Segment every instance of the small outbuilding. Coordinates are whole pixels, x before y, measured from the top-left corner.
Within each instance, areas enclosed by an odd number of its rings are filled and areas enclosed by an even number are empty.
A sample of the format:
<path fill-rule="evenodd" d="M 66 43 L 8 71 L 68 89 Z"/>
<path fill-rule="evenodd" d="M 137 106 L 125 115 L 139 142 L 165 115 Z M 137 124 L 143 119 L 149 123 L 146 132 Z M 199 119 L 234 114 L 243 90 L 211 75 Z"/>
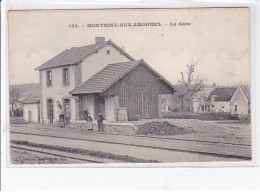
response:
<path fill-rule="evenodd" d="M 159 102 L 160 96 L 166 94 L 174 94 L 176 91 L 175 87 L 157 72 L 153 69 L 143 60 L 111 64 L 107 66 L 88 80 L 80 85 L 69 93 L 78 98 L 77 107 L 77 118 L 81 118 L 81 114 L 86 108 L 93 118 L 96 119 L 99 112 L 103 114 L 106 120 L 110 121 L 127 120 L 135 120 L 153 118 L 159 118 L 160 107 Z"/>
<path fill-rule="evenodd" d="M 35 95 L 31 95 L 28 97 L 22 102 L 23 106 L 23 118 L 25 122 L 32 123 L 40 123 L 40 97 Z"/>

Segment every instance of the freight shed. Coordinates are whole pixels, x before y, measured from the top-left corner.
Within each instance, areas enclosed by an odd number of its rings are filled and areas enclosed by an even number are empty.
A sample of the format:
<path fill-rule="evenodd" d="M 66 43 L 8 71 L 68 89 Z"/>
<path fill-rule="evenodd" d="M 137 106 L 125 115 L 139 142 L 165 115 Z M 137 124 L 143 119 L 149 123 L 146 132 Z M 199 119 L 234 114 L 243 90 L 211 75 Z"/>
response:
<path fill-rule="evenodd" d="M 161 94 L 173 94 L 176 90 L 172 84 L 170 83 L 158 73 L 154 70 L 143 60 L 111 64 L 107 66 L 88 80 L 80 85 L 70 92 L 73 96 L 77 98 L 77 119 L 85 118 L 81 114 L 85 110 L 87 110 L 95 120 L 99 112 L 100 112 L 104 115 L 106 120 L 110 121 L 125 120 L 133 120 L 153 118 L 158 118 L 160 109 L 159 106 L 159 99 Z M 121 116 L 118 114 L 125 114 L 125 118 Z"/>

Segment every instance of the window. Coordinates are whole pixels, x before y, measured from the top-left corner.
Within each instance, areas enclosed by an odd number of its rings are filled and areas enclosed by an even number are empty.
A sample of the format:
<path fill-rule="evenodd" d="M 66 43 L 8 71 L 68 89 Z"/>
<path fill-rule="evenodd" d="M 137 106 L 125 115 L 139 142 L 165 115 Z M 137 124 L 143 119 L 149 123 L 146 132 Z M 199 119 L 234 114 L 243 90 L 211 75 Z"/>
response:
<path fill-rule="evenodd" d="M 68 68 L 64 68 L 66 69 L 63 69 L 63 85 L 69 85 L 69 73 Z"/>
<path fill-rule="evenodd" d="M 47 86 L 52 86 L 52 72 L 51 71 L 47 71 Z"/>
<path fill-rule="evenodd" d="M 235 105 L 235 112 L 237 112 L 237 105 Z"/>
<path fill-rule="evenodd" d="M 110 55 L 110 50 L 107 50 L 107 55 Z"/>

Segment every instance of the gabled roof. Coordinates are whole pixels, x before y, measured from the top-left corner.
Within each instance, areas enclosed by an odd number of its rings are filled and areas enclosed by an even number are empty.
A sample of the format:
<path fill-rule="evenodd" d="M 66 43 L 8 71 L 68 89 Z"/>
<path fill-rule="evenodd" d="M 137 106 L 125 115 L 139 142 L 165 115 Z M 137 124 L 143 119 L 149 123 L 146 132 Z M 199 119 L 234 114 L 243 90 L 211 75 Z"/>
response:
<path fill-rule="evenodd" d="M 128 73 L 136 67 L 141 64 L 144 64 L 158 76 L 168 84 L 176 91 L 176 90 L 173 85 L 166 80 L 158 73 L 149 66 L 143 60 L 140 60 L 136 61 L 132 61 L 120 63 L 112 64 L 109 65 L 104 68 L 88 80 L 83 83 L 70 92 L 72 95 L 81 94 L 98 93 L 102 93 Z"/>
<path fill-rule="evenodd" d="M 35 69 L 35 70 L 39 70 L 48 68 L 61 66 L 68 65 L 72 65 L 76 64 L 80 62 L 86 57 L 96 52 L 100 49 L 107 45 L 111 45 L 113 46 L 128 58 L 131 60 L 135 60 L 134 59 L 114 43 L 110 40 L 109 40 L 101 44 L 94 44 L 86 46 L 80 47 L 73 47 L 70 49 L 69 50 L 67 49 L 58 55 L 48 61 Z"/>
<path fill-rule="evenodd" d="M 215 101 L 230 101 L 235 92 L 236 92 L 237 88 L 238 87 L 217 87 L 219 88 L 215 88 L 210 94 L 207 100 L 208 101 L 210 101 L 213 96 L 215 97 Z"/>
<path fill-rule="evenodd" d="M 40 96 L 36 94 L 32 94 L 34 95 L 31 95 L 26 98 L 21 102 L 24 104 L 33 104 L 41 102 L 40 101 Z"/>

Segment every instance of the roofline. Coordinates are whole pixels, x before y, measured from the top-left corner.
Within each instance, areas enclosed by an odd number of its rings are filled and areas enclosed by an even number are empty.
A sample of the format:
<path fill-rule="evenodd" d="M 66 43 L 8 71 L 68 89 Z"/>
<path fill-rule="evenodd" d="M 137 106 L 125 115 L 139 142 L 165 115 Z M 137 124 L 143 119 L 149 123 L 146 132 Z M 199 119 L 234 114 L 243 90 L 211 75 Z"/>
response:
<path fill-rule="evenodd" d="M 104 92 L 114 84 L 117 82 L 131 71 L 143 62 L 140 60 L 135 61 L 138 63 L 136 64 L 131 68 L 123 74 L 122 75 L 117 78 L 119 79 L 117 79 L 113 82 L 103 89 L 101 93 L 103 93 Z M 117 64 L 116 62 L 115 64 Z"/>
<path fill-rule="evenodd" d="M 44 70 L 52 68 L 61 67 L 66 66 L 77 65 L 79 62 L 71 64 L 63 64 L 56 66 L 51 67 L 39 68 L 35 68 L 35 70 Z"/>
<path fill-rule="evenodd" d="M 156 71 L 150 66 L 142 59 L 140 60 L 132 61 L 134 62 L 138 62 L 135 65 L 123 74 L 120 76 L 114 81 L 102 90 L 99 92 L 100 91 L 92 92 L 90 93 L 102 93 L 104 92 L 114 84 L 117 82 L 127 74 L 141 64 L 144 64 L 146 66 L 153 72 L 169 85 L 173 90 L 174 88 L 174 92 L 175 92 L 179 91 L 168 81 Z M 89 94 L 85 92 L 83 93 L 72 93 L 73 89 L 71 92 L 68 92 L 73 95 L 82 94 Z M 116 64 L 120 64 L 118 63 L 113 63 Z M 79 86 L 76 87 L 80 87 L 81 83 Z M 112 65 L 114 64 L 110 64 L 108 65 Z M 82 84 L 85 83 L 84 81 Z"/>
<path fill-rule="evenodd" d="M 140 59 L 139 61 L 137 60 L 135 61 L 131 61 L 134 62 L 139 62 L 131 68 L 122 75 L 117 79 L 108 86 L 102 90 L 93 92 L 90 93 L 103 93 L 105 91 L 114 84 L 118 81 L 128 73 L 140 64 L 141 63 Z M 128 63 L 126 62 L 121 62 L 117 63 L 108 64 L 111 65 L 119 64 L 124 63 Z M 86 92 L 82 93 L 74 93 L 74 95 L 77 94 L 86 94 Z M 94 76 L 108 66 L 108 65 L 94 75 L 92 77 Z M 75 89 L 79 87 L 84 83 L 86 82 L 84 82 L 80 84 L 80 85 L 75 88 Z M 73 90 L 69 92 L 69 93 L 73 95 L 72 91 L 74 90 L 73 88 Z"/>
<path fill-rule="evenodd" d="M 237 92 L 238 88 L 241 88 L 239 86 L 236 86 L 232 87 L 217 87 L 211 91 L 211 92 L 207 98 L 206 102 L 207 101 L 208 102 L 212 100 L 210 99 L 209 98 L 211 94 L 215 89 L 222 88 L 236 88 L 235 92 L 234 93 L 230 99 L 231 100 L 220 100 L 222 101 L 218 100 L 213 100 L 216 102 L 230 102 L 236 92 Z M 243 92 L 244 96 L 245 96 L 245 95 Z"/>
<path fill-rule="evenodd" d="M 160 74 L 150 66 L 142 59 L 141 58 L 141 62 L 143 62 L 143 64 L 144 64 L 158 76 L 169 85 L 176 91 L 174 92 L 178 92 L 178 89 L 172 84 L 167 80 Z"/>
<path fill-rule="evenodd" d="M 85 56 L 71 64 L 63 64 L 52 67 L 46 67 L 40 68 L 43 64 L 36 68 L 34 69 L 37 70 L 41 70 L 45 69 L 58 67 L 68 65 L 75 65 L 81 62 L 82 60 L 96 52 L 105 46 L 110 44 L 111 45 L 113 46 L 123 54 L 129 59 L 132 61 L 134 61 L 136 60 L 132 57 L 122 49 L 109 39 L 109 40 L 98 46 L 90 52 L 85 55 Z M 62 53 L 64 52 L 64 51 L 62 52 L 56 56 L 52 58 L 46 62 L 44 64 L 58 56 Z M 67 48 L 65 51 L 68 50 Z"/>
<path fill-rule="evenodd" d="M 22 104 L 39 104 L 40 102 L 40 100 L 32 102 L 22 102 Z"/>
<path fill-rule="evenodd" d="M 236 91 L 234 93 L 230 100 L 231 101 L 239 89 L 240 89 L 243 95 L 248 102 L 248 99 L 241 88 L 241 87 L 238 86 Z"/>

